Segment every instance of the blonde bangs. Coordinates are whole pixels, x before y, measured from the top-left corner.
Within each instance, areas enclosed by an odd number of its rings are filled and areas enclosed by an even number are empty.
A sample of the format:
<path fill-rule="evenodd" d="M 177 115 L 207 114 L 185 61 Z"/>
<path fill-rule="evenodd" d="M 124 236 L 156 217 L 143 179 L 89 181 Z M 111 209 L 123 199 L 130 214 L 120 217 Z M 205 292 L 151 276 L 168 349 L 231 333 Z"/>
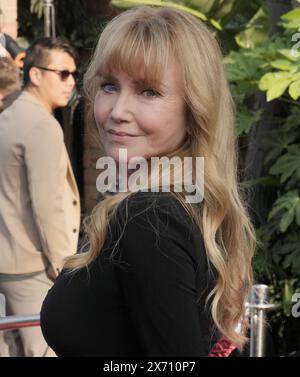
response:
<path fill-rule="evenodd" d="M 169 31 L 165 28 L 163 33 L 161 27 L 157 27 L 156 23 L 152 20 L 148 23 L 143 20 L 133 23 L 117 24 L 118 30 L 113 33 L 109 33 L 109 29 L 103 36 L 98 46 L 97 67 L 94 73 L 95 76 L 109 75 L 115 72 L 123 72 L 137 81 L 141 81 L 146 85 L 156 88 L 160 85 L 163 71 L 168 64 L 171 51 Z M 118 39 L 114 34 L 118 33 Z"/>

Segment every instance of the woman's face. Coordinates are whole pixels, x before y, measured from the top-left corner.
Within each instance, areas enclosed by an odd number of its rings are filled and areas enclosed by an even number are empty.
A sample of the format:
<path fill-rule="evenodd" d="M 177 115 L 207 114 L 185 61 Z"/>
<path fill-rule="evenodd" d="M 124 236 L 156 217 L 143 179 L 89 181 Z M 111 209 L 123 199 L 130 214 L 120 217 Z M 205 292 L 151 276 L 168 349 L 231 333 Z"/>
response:
<path fill-rule="evenodd" d="M 113 157 L 115 161 L 119 161 L 119 148 L 127 149 L 127 159 L 134 157 L 142 157 L 146 158 L 163 156 L 173 151 L 182 144 L 185 137 L 186 129 L 185 103 L 183 97 L 183 89 L 179 79 L 175 64 L 171 62 L 162 74 L 162 81 L 159 89 L 148 87 L 141 81 L 136 82 L 133 78 L 121 71 L 107 77 L 101 77 L 100 86 L 94 102 L 94 114 L 102 141 L 107 155 Z"/>

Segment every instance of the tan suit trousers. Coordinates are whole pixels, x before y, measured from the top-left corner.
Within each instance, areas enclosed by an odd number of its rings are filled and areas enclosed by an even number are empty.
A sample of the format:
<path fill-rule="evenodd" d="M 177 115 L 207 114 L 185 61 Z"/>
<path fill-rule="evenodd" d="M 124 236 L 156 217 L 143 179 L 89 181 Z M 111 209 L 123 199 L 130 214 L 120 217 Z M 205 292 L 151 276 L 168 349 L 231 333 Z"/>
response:
<path fill-rule="evenodd" d="M 43 300 L 53 283 L 44 272 L 43 272 L 30 278 L 17 281 L 0 281 L 0 292 L 4 294 L 6 299 L 6 315 L 26 315 L 39 314 Z M 19 356 L 32 357 L 36 356 L 40 357 L 45 356 L 56 356 L 53 350 L 48 346 L 43 337 L 40 327 L 36 326 L 37 327 L 29 327 L 11 331 L 0 331 L 0 356 Z M 16 342 L 17 340 L 17 331 L 21 341 L 21 350 Z"/>

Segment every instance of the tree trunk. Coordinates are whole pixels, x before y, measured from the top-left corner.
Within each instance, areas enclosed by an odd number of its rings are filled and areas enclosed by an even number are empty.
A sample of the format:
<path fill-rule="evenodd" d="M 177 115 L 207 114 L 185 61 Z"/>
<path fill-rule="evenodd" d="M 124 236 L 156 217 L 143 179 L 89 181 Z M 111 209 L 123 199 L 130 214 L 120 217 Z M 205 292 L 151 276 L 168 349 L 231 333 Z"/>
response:
<path fill-rule="evenodd" d="M 112 8 L 111 1 L 112 0 L 100 0 L 102 1 L 96 0 L 86 0 L 86 4 L 87 10 L 88 15 L 92 17 L 99 17 L 105 19 L 109 19 L 113 17 L 116 13 L 116 11 Z"/>
<path fill-rule="evenodd" d="M 243 180 L 252 180 L 268 174 L 269 166 L 264 166 L 264 160 L 270 149 L 267 143 L 271 131 L 278 127 L 278 123 L 274 120 L 274 116 L 286 116 L 286 110 L 283 104 L 278 99 L 267 103 L 265 93 L 258 92 L 250 102 L 249 106 L 253 109 L 263 109 L 263 113 L 259 121 L 253 125 L 246 140 L 242 140 L 242 144 L 247 143 L 247 149 L 244 160 Z M 253 212 L 252 214 L 255 220 L 259 223 L 264 222 L 271 204 L 274 200 L 273 196 L 274 192 L 272 188 L 261 185 L 255 185 L 251 191 L 250 205 Z M 281 15 L 287 12 L 292 8 L 290 0 L 266 0 L 265 5 L 271 18 L 272 28 L 272 33 L 274 34 Z"/>

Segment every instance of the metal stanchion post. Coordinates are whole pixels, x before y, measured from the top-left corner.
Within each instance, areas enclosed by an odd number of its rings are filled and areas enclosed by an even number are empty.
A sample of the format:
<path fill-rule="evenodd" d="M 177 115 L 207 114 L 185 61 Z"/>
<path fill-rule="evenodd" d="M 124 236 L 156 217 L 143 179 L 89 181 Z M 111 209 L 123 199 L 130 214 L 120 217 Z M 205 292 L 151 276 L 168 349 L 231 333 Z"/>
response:
<path fill-rule="evenodd" d="M 27 327 L 39 326 L 40 324 L 40 314 L 26 315 L 18 315 L 6 316 L 6 302 L 5 297 L 4 295 L 0 293 L 0 331 L 10 330 Z"/>
<path fill-rule="evenodd" d="M 44 10 L 44 35 L 47 37 L 54 37 L 56 36 L 55 25 L 55 10 L 53 2 L 53 0 L 44 0 L 44 6 L 43 4 Z"/>
<path fill-rule="evenodd" d="M 276 309 L 278 305 L 268 303 L 269 297 L 269 289 L 267 285 L 259 284 L 253 286 L 251 290 L 250 299 L 246 306 L 249 312 L 250 318 L 250 357 L 264 357 L 266 350 L 265 344 L 266 344 L 266 312 Z"/>
<path fill-rule="evenodd" d="M 4 318 L 6 315 L 6 302 L 4 294 L 0 293 L 0 318 Z"/>
<path fill-rule="evenodd" d="M 2 318 L 0 318 L 0 331 L 17 329 L 21 328 L 39 326 L 40 324 L 40 315 L 38 314 L 35 314 L 31 315 L 17 315 L 9 316 Z"/>

